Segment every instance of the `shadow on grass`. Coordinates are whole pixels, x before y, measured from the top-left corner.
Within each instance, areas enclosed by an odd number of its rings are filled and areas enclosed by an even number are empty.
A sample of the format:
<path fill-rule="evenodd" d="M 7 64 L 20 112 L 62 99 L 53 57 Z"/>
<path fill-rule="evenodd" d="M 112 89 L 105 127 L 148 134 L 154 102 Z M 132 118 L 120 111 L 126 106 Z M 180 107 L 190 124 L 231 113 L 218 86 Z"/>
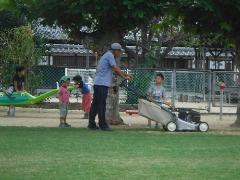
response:
<path fill-rule="evenodd" d="M 13 129 L 14 130 L 23 130 L 21 129 L 28 130 L 35 130 L 52 131 L 50 130 L 59 131 L 63 131 L 67 132 L 74 131 L 94 133 L 109 133 L 111 134 L 124 132 L 128 133 L 140 133 L 159 134 L 164 134 L 168 135 L 170 134 L 174 135 L 187 134 L 191 135 L 195 134 L 202 135 L 236 135 L 240 136 L 240 128 L 235 128 L 223 130 L 211 129 L 207 132 L 189 131 L 183 131 L 169 132 L 164 130 L 160 128 L 157 129 L 153 128 L 136 127 L 120 126 L 111 126 L 112 130 L 112 131 L 92 130 L 87 129 L 89 128 L 81 127 L 64 128 L 52 127 L 43 127 L 41 126 L 37 127 L 17 126 L 0 126 L 0 129 L 5 130 Z"/>

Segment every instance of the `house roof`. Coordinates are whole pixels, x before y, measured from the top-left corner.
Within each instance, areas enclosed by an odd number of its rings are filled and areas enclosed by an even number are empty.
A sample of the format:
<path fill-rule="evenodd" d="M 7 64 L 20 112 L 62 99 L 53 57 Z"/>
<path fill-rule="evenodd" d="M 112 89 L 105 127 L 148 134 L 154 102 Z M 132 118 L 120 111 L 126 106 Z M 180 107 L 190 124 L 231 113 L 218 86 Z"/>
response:
<path fill-rule="evenodd" d="M 78 44 L 46 44 L 47 49 L 46 52 L 46 53 L 55 54 L 86 54 L 88 53 L 86 48 L 83 47 L 85 46 Z M 93 53 L 90 49 L 89 52 L 90 54 L 94 54 Z"/>
<path fill-rule="evenodd" d="M 70 40 L 72 39 L 68 36 L 68 32 L 62 28 L 58 26 L 55 25 L 51 27 L 51 26 L 41 24 L 41 19 L 34 22 L 33 23 L 33 33 L 37 36 L 51 40 Z M 131 32 L 130 32 L 124 37 L 129 40 L 134 40 L 134 34 Z M 138 36 L 138 40 L 140 39 L 140 35 L 138 31 L 137 38 Z"/>
<path fill-rule="evenodd" d="M 64 40 L 68 41 L 71 40 L 68 35 L 67 31 L 62 28 L 58 26 L 55 26 L 51 27 L 47 25 L 43 25 L 41 24 L 41 20 L 34 22 L 33 29 L 33 33 L 37 36 L 51 40 Z M 55 54 L 87 54 L 87 50 L 83 45 L 77 44 L 46 44 L 47 48 L 46 52 L 48 53 Z M 167 57 L 195 57 L 195 52 L 194 48 L 186 47 L 173 47 L 171 51 L 168 53 Z M 233 55 L 229 52 L 225 52 L 227 53 L 221 53 L 218 58 L 231 58 L 232 56 Z M 134 34 L 130 32 L 125 37 L 125 38 L 130 40 L 134 39 Z M 135 51 L 136 47 L 134 46 L 126 46 L 131 50 Z M 212 57 L 212 56 L 210 52 L 206 52 L 206 57 Z M 167 47 L 162 47 L 161 49 L 161 53 L 163 53 L 166 48 Z M 139 31 L 136 37 L 140 37 Z M 93 55 L 93 53 L 90 49 L 89 53 Z M 141 55 L 141 48 L 139 52 Z"/>
<path fill-rule="evenodd" d="M 70 40 L 70 38 L 68 36 L 67 32 L 62 28 L 58 26 L 55 26 L 51 27 L 47 25 L 43 25 L 38 21 L 34 23 L 33 27 L 33 31 L 34 35 L 39 36 L 39 37 L 51 40 Z"/>
<path fill-rule="evenodd" d="M 76 54 L 87 55 L 87 50 L 83 45 L 79 44 L 46 44 L 47 49 L 46 52 L 46 53 L 51 54 Z M 194 58 L 196 53 L 194 49 L 195 48 L 185 47 L 173 47 L 171 51 L 168 53 L 167 58 L 178 58 L 182 57 L 187 58 Z M 229 52 L 225 53 L 221 53 L 218 57 L 218 59 L 225 58 L 232 58 L 232 54 Z M 135 51 L 135 46 L 126 46 L 130 49 L 134 51 Z M 208 51 L 205 56 L 211 58 L 212 56 Z M 161 49 L 161 53 L 163 53 L 166 49 L 166 47 L 162 47 Z M 94 54 L 92 50 L 89 50 L 89 54 L 92 55 Z M 126 55 L 127 54 L 123 54 L 124 58 Z"/>
<path fill-rule="evenodd" d="M 168 54 L 168 56 L 183 56 L 194 57 L 195 55 L 195 53 L 194 48 L 184 47 L 173 47 L 172 49 Z M 160 52 L 163 53 L 166 49 L 166 47 L 162 47 Z"/>

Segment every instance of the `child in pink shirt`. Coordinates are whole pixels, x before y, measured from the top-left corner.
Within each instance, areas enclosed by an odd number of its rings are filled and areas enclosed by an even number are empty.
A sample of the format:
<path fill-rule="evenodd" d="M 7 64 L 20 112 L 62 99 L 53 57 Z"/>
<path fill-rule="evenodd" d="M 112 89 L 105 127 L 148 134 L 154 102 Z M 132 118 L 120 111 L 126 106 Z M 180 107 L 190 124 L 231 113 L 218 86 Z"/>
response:
<path fill-rule="evenodd" d="M 70 81 L 70 78 L 66 76 L 64 76 L 60 79 L 60 83 L 61 85 L 59 91 L 59 96 L 60 112 L 60 122 L 59 127 L 63 128 L 67 127 L 71 127 L 71 125 L 69 125 L 66 121 L 67 116 L 68 112 L 68 107 L 69 103 L 70 93 L 68 90 L 68 86 Z"/>

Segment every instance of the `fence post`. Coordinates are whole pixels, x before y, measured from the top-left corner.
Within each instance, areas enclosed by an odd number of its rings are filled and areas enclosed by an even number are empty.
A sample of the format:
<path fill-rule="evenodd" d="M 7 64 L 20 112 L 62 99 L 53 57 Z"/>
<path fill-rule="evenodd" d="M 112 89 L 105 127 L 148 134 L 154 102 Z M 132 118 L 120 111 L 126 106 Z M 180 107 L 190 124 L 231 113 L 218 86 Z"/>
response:
<path fill-rule="evenodd" d="M 205 83 L 206 78 L 205 74 L 206 72 L 205 71 L 201 74 L 203 74 L 202 83 L 202 87 L 203 99 L 204 103 L 206 100 L 205 87 L 206 86 Z"/>
<path fill-rule="evenodd" d="M 220 95 L 220 120 L 222 120 L 223 108 L 223 92 L 221 89 L 220 93 L 221 97 Z"/>
<path fill-rule="evenodd" d="M 220 120 L 222 120 L 223 110 L 223 94 L 225 86 L 225 83 L 222 82 L 219 84 L 220 88 L 220 92 L 221 96 L 220 103 Z"/>
<path fill-rule="evenodd" d="M 90 53 L 89 52 L 89 48 L 87 44 L 87 48 L 86 46 L 87 50 L 86 59 L 86 68 L 88 69 L 90 65 L 89 60 Z"/>
<path fill-rule="evenodd" d="M 176 89 L 176 71 L 175 68 L 172 72 L 172 107 L 175 108 L 175 103 Z"/>
<path fill-rule="evenodd" d="M 211 84 L 212 80 L 211 71 L 208 71 L 208 106 L 207 111 L 210 112 L 211 110 L 212 95 L 211 97 L 212 94 L 212 82 Z"/>
<path fill-rule="evenodd" d="M 215 89 L 216 77 L 216 73 L 214 72 L 212 72 L 213 76 L 212 83 L 211 82 L 212 86 L 212 104 L 215 108 L 216 105 L 215 104 Z"/>
<path fill-rule="evenodd" d="M 65 73 L 64 75 L 67 76 L 68 74 L 68 68 L 66 68 L 64 69 Z"/>

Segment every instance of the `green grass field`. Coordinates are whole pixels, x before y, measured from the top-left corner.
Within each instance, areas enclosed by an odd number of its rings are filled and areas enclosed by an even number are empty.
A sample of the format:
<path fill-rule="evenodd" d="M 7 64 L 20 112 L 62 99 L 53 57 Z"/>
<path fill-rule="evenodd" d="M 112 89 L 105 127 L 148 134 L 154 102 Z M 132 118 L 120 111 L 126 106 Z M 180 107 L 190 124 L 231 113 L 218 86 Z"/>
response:
<path fill-rule="evenodd" d="M 86 129 L 31 128 L 15 127 L 0 127 L 0 180 L 35 179 L 41 179 L 45 180 L 52 179 L 62 180 L 71 179 L 85 179 L 89 180 L 94 179 L 112 180 L 121 179 L 139 180 L 160 179 L 202 179 L 240 179 L 240 135 L 226 135 L 220 132 L 198 133 L 168 133 L 160 131 L 138 130 L 130 130 L 118 129 L 112 132 L 90 131 Z"/>

